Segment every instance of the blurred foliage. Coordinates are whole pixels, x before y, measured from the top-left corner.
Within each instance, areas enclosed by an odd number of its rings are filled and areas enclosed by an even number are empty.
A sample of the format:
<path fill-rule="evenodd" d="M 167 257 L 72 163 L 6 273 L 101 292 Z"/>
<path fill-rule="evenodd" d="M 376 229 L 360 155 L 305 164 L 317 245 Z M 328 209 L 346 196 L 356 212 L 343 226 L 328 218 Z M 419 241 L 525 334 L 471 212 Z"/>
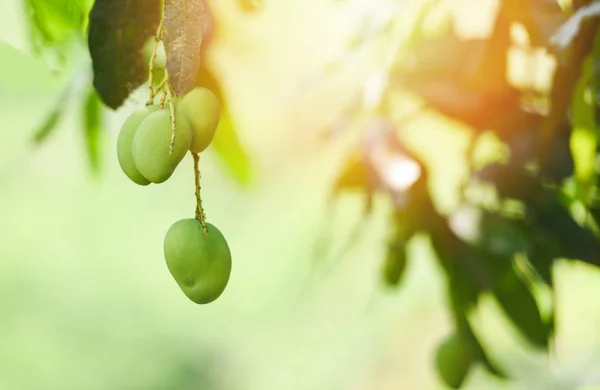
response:
<path fill-rule="evenodd" d="M 597 81 L 599 33 L 597 27 L 598 3 L 574 2 L 571 14 L 564 12 L 554 0 L 506 1 L 500 1 L 492 32 L 485 38 L 462 38 L 452 26 L 435 34 L 417 33 L 410 60 L 403 56 L 393 68 L 376 113 L 400 130 L 404 124 L 393 120 L 394 104 L 392 100 L 394 92 L 407 89 L 421 98 L 426 107 L 471 128 L 473 136 L 466 156 L 471 166 L 470 180 L 465 184 L 460 208 L 444 216 L 436 208 L 427 188 L 427 169 L 424 162 L 413 156 L 423 172 L 408 188 L 395 189 L 388 185 L 392 180 L 385 170 L 406 176 L 406 171 L 396 169 L 394 160 L 407 157 L 407 152 L 400 147 L 376 168 L 350 159 L 341 177 L 362 178 L 362 183 L 339 180 L 337 191 L 363 186 L 368 192 L 379 191 L 389 195 L 395 208 L 390 224 L 391 237 L 384 272 L 384 281 L 395 283 L 404 264 L 404 249 L 411 236 L 421 232 L 429 236 L 447 279 L 449 304 L 455 320 L 457 336 L 451 342 L 465 344 L 473 353 L 461 353 L 453 375 L 445 364 L 437 363 L 442 377 L 452 388 L 461 388 L 464 378 L 465 355 L 474 363 L 480 362 L 496 375 L 504 376 L 501 369 L 490 362 L 471 328 L 469 317 L 483 294 L 492 294 L 514 325 L 532 346 L 547 350 L 554 332 L 555 307 L 548 313 L 542 313 L 534 291 L 541 284 L 553 289 L 552 267 L 556 260 L 565 258 L 600 266 L 600 239 L 598 235 L 598 116 Z M 517 85 L 508 78 L 508 53 L 516 48 L 530 53 L 541 50 L 557 60 L 550 88 L 545 90 Z M 509 151 L 508 158 L 477 167 L 471 153 L 481 137 L 491 132 Z M 483 202 L 474 193 L 486 186 L 495 189 L 494 202 Z M 529 36 L 526 44 L 515 42 L 512 32 L 515 26 L 522 26 Z M 447 342 L 442 342 L 437 356 L 449 355 Z M 409 202 L 397 203 L 397 197 L 409 198 Z"/>
<path fill-rule="evenodd" d="M 358 111 L 368 118 L 360 138 L 333 186 L 333 193 L 359 189 L 370 197 L 385 193 L 393 207 L 389 225 L 388 253 L 382 268 L 382 279 L 388 286 L 400 286 L 408 262 L 406 246 L 415 235 L 428 235 L 447 281 L 448 303 L 457 330 L 448 339 L 457 351 L 461 365 L 454 374 L 446 364 L 437 362 L 441 374 L 452 388 L 460 388 L 473 364 L 481 364 L 498 377 L 507 378 L 503 369 L 493 362 L 473 330 L 470 316 L 485 294 L 493 297 L 526 341 L 538 349 L 547 350 L 554 334 L 555 305 L 547 312 L 542 310 L 535 292 L 538 285 L 554 290 L 553 265 L 560 258 L 600 265 L 600 194 L 598 182 L 600 154 L 598 136 L 600 81 L 600 36 L 598 29 L 599 4 L 591 1 L 573 0 L 570 7 L 561 8 L 555 0 L 500 1 L 491 33 L 487 37 L 463 38 L 452 23 L 431 34 L 418 24 L 412 33 L 410 50 L 396 50 L 375 96 L 358 109 L 350 109 L 347 117 L 355 117 Z M 91 77 L 77 79 L 65 90 L 53 112 L 42 123 L 34 139 L 44 141 L 60 121 L 64 108 L 81 93 L 84 133 L 92 166 L 99 166 L 102 117 L 98 98 L 115 110 L 148 77 L 143 48 L 156 29 L 157 19 L 133 10 L 139 1 L 97 1 L 91 14 L 89 48 L 92 55 L 95 92 L 90 92 Z M 462 192 L 461 206 L 449 213 L 440 213 L 431 195 L 429 171 L 424 161 L 406 147 L 399 136 L 405 123 L 396 117 L 395 93 L 408 91 L 421 99 L 424 107 L 472 129 L 471 149 L 466 150 L 471 172 Z M 53 48 L 61 59 L 68 58 L 70 43 L 84 37 L 91 5 L 86 2 L 25 0 L 30 20 L 32 43 L 40 56 L 45 48 Z M 223 105 L 223 119 L 213 147 L 236 179 L 245 184 L 250 180 L 250 162 L 238 139 L 220 80 L 208 63 L 192 61 L 187 74 L 177 76 L 212 89 Z M 512 82 L 508 76 L 509 53 L 516 50 L 528 57 L 540 52 L 554 60 L 550 88 Z M 475 162 L 473 150 L 485 135 L 493 134 L 508 152 L 509 157 L 480 166 Z M 353 41 L 352 50 L 376 36 L 393 32 L 394 19 L 390 16 L 374 24 Z M 211 44 L 213 22 L 208 8 L 201 49 L 201 59 Z M 237 4 L 248 13 L 260 11 L 261 1 L 241 1 Z M 494 199 L 485 203 L 477 193 L 485 188 L 493 188 Z M 518 42 L 513 34 L 517 26 L 527 31 L 527 42 Z M 437 356 L 454 356 L 446 340 L 441 344 Z M 177 55 L 185 57 L 198 58 L 193 44 Z M 159 0 L 144 2 L 144 7 L 158 7 Z M 532 76 L 543 70 L 532 69 Z M 179 20 L 168 20 L 175 26 Z"/>

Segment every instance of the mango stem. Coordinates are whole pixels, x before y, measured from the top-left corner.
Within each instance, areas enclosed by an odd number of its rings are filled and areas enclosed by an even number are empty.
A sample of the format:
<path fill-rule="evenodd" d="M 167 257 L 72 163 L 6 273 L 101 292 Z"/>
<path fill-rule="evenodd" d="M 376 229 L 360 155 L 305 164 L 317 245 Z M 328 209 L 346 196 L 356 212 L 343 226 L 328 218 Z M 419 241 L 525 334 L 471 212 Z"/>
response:
<path fill-rule="evenodd" d="M 161 40 L 163 22 L 161 18 L 156 34 L 154 38 L 154 42 L 152 54 L 150 58 L 149 65 L 149 72 L 148 76 L 149 88 L 149 98 L 146 104 L 148 106 L 153 104 L 155 96 L 155 92 L 153 88 L 154 78 L 154 65 L 157 55 L 158 45 Z"/>
<path fill-rule="evenodd" d="M 200 183 L 199 156 L 199 153 L 192 153 L 194 163 L 195 185 L 196 207 L 195 214 L 195 218 L 200 221 L 204 235 L 207 233 L 206 216 L 203 208 L 202 203 L 200 192 L 201 188 Z"/>

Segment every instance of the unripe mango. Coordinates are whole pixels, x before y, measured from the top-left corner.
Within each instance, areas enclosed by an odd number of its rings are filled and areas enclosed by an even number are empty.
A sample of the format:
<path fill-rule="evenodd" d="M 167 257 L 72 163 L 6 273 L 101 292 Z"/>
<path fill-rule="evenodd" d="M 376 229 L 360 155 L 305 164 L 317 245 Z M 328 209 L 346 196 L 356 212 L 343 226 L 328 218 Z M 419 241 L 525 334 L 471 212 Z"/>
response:
<path fill-rule="evenodd" d="M 185 156 L 190 146 L 192 138 L 192 134 L 188 122 L 184 119 L 176 116 L 176 131 L 173 152 L 169 155 L 171 135 L 171 121 L 170 112 L 167 106 L 150 114 L 143 120 L 135 134 L 132 146 L 132 154 L 135 165 L 140 173 L 151 182 L 156 183 L 161 183 L 167 180 L 173 173 L 177 166 Z"/>
<path fill-rule="evenodd" d="M 151 105 L 134 111 L 126 120 L 123 124 L 119 133 L 117 141 L 117 155 L 119 163 L 124 173 L 134 182 L 143 186 L 147 185 L 151 182 L 143 176 L 138 170 L 135 165 L 132 154 L 132 145 L 134 136 L 143 120 L 151 113 L 159 109 L 159 105 Z"/>
<path fill-rule="evenodd" d="M 183 292 L 189 299 L 198 304 L 207 304 L 217 299 L 222 293 L 227 285 L 231 271 L 231 255 L 229 247 L 223 235 L 214 225 L 207 223 L 207 234 L 203 233 L 201 222 L 195 219 L 183 219 L 172 225 L 166 235 L 164 243 L 164 254 L 169 271 Z"/>
<path fill-rule="evenodd" d="M 198 87 L 189 92 L 180 99 L 177 105 L 177 114 L 186 118 L 190 124 L 192 130 L 193 136 L 192 144 L 190 150 L 195 153 L 199 153 L 205 150 L 213 140 L 220 117 L 220 104 L 213 92 L 206 88 Z"/>
<path fill-rule="evenodd" d="M 459 333 L 453 333 L 440 343 L 436 352 L 436 367 L 439 375 L 448 386 L 454 389 L 460 388 L 467 375 L 472 363 L 473 358 L 468 340 Z"/>

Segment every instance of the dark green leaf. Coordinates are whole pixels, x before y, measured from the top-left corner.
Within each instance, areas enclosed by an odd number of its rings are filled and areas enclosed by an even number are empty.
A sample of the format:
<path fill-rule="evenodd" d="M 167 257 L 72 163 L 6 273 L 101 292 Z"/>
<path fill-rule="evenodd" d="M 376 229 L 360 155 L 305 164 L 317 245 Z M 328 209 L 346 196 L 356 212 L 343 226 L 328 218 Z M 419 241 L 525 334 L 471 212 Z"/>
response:
<path fill-rule="evenodd" d="M 90 90 L 85 99 L 83 106 L 83 124 L 86 147 L 90 165 L 93 171 L 98 171 L 100 167 L 100 148 L 102 124 L 102 107 L 101 102 L 96 93 L 95 90 Z"/>
<path fill-rule="evenodd" d="M 498 274 L 493 290 L 495 296 L 506 314 L 515 325 L 532 344 L 547 349 L 550 335 L 550 329 L 543 320 L 537 303 L 532 293 L 524 281 L 520 278 L 511 266 L 504 274 Z M 492 262 L 496 259 L 490 259 Z"/>
<path fill-rule="evenodd" d="M 528 252 L 527 253 L 529 262 L 543 282 L 552 287 L 554 284 L 553 276 L 552 272 L 554 259 L 560 257 L 560 253 L 559 249 L 556 245 L 556 243 L 548 239 L 545 240 L 532 238 L 533 242 Z"/>
<path fill-rule="evenodd" d="M 178 96 L 184 95 L 194 87 L 194 81 L 200 66 L 200 51 L 203 38 L 203 31 L 205 20 L 205 10 L 202 0 L 165 0 L 163 26 L 163 39 L 167 60 L 167 68 L 172 86 Z"/>
<path fill-rule="evenodd" d="M 516 167 L 513 165 L 508 166 L 497 163 L 493 163 L 486 166 L 477 173 L 476 177 L 481 180 L 494 184 L 498 193 L 501 198 L 509 198 L 521 200 L 527 202 L 536 196 L 539 192 L 541 188 L 541 184 L 530 174 L 520 167 Z"/>
<path fill-rule="evenodd" d="M 559 246 L 560 256 L 555 256 L 581 260 L 600 267 L 600 240 L 589 230 L 578 224 L 573 218 L 567 209 L 555 198 L 538 205 L 530 209 L 532 227 L 542 232 Z"/>
<path fill-rule="evenodd" d="M 479 251 L 474 247 L 468 245 L 460 240 L 448 227 L 444 226 L 437 229 L 431 236 L 433 248 L 436 252 L 438 260 L 446 274 L 449 286 L 449 298 L 458 328 L 465 325 L 460 322 L 466 321 L 467 313 L 476 306 L 480 294 L 491 287 L 493 282 L 493 276 L 487 268 L 482 265 Z"/>
<path fill-rule="evenodd" d="M 156 34 L 160 19 L 160 0 L 97 0 L 91 11 L 88 42 L 89 50 L 91 55 L 94 74 L 93 84 L 99 96 L 106 105 L 114 109 L 120 107 L 128 96 L 147 79 L 147 66 L 144 61 L 143 48 L 147 41 Z"/>
<path fill-rule="evenodd" d="M 574 174 L 575 170 L 575 165 L 574 156 L 571 149 L 572 125 L 566 118 L 556 131 L 555 136 L 552 141 L 552 148 L 540 171 L 540 175 L 545 179 L 550 180 L 555 183 L 560 183 Z"/>
<path fill-rule="evenodd" d="M 484 212 L 482 218 L 481 224 L 482 236 L 481 243 L 487 251 L 496 255 L 510 257 L 517 253 L 528 251 L 530 244 L 530 240 L 529 229 L 522 220 L 506 218 L 498 214 L 488 212 Z"/>
<path fill-rule="evenodd" d="M 457 330 L 468 343 L 471 351 L 472 359 L 481 362 L 489 372 L 499 378 L 507 378 L 507 374 L 498 366 L 490 360 L 473 331 L 470 323 L 468 319 L 468 309 L 464 302 L 465 297 L 464 292 L 468 290 L 462 283 L 458 282 L 458 279 L 454 279 L 454 282 L 451 281 L 449 293 L 451 300 L 451 308 L 455 321 Z M 476 304 L 476 297 L 478 293 L 473 290 L 474 286 L 471 286 L 475 299 L 467 305 Z"/>

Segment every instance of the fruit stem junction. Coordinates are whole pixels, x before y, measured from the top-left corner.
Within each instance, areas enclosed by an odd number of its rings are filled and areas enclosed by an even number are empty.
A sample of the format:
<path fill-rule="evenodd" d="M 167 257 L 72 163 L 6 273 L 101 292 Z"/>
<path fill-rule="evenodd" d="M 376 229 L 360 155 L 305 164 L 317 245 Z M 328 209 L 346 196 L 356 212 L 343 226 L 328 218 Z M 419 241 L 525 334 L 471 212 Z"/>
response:
<path fill-rule="evenodd" d="M 195 185 L 196 205 L 195 218 L 201 222 L 203 233 L 205 234 L 207 233 L 206 220 L 206 216 L 203 208 L 202 203 L 200 192 L 201 188 L 200 184 L 199 155 L 198 153 L 192 153 L 194 163 Z"/>

